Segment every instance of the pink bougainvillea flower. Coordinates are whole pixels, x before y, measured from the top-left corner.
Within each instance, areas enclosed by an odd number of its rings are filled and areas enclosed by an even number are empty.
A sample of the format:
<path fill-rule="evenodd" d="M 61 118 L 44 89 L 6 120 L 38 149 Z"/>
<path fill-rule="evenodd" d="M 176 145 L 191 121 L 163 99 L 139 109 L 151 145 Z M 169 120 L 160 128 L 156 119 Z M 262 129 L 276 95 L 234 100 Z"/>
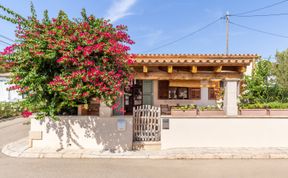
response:
<path fill-rule="evenodd" d="M 25 110 L 22 112 L 22 116 L 25 118 L 27 118 L 32 115 L 32 112 L 28 111 L 29 110 Z"/>

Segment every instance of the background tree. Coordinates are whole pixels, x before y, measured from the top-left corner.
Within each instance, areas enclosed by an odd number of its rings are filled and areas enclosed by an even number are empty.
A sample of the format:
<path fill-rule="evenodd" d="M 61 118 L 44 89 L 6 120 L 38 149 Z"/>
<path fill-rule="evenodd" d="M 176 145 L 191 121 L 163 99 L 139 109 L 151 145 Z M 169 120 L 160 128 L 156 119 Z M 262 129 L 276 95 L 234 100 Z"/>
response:
<path fill-rule="evenodd" d="M 128 64 L 133 63 L 133 55 L 127 54 L 130 49 L 129 45 L 134 43 L 127 33 L 127 27 L 122 25 L 114 27 L 107 20 L 95 18 L 93 15 L 88 16 L 84 9 L 81 14 L 83 16 L 74 20 L 70 20 L 65 12 L 60 11 L 57 17 L 50 20 L 47 9 L 42 20 L 37 20 L 35 8 L 31 3 L 31 17 L 25 18 L 9 9 L 0 5 L 1 8 L 13 17 L 0 16 L 0 18 L 7 20 L 18 25 L 16 35 L 18 43 L 12 47 L 13 53 L 8 55 L 13 64 L 12 69 L 12 78 L 11 83 L 15 85 L 10 89 L 15 89 L 25 96 L 24 104 L 28 108 L 33 108 L 36 104 L 39 108 L 38 118 L 49 116 L 56 119 L 55 115 L 67 108 L 74 107 L 81 103 L 87 103 L 91 98 L 95 98 L 101 102 L 105 102 L 108 106 L 117 107 L 116 99 L 124 94 L 123 88 L 127 85 L 132 76 L 132 72 Z"/>
<path fill-rule="evenodd" d="M 276 80 L 280 87 L 285 90 L 288 90 L 288 49 L 282 52 L 277 52 L 276 55 L 276 61 L 274 67 L 274 73 L 276 77 Z"/>

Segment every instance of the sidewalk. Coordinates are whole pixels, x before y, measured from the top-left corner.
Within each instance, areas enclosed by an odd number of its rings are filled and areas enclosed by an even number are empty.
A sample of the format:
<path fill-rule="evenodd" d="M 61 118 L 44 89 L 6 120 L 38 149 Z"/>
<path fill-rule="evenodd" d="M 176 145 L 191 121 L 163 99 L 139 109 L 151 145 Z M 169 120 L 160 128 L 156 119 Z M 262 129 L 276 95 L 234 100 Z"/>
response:
<path fill-rule="evenodd" d="M 32 149 L 28 147 L 28 138 L 24 138 L 18 141 L 5 145 L 2 150 L 2 153 L 12 157 L 23 158 L 89 158 L 106 158 L 110 159 L 112 158 L 151 159 L 288 159 L 288 148 L 234 148 L 198 148 L 180 149 L 176 149 L 153 151 L 130 151 L 118 153 L 113 153 L 109 151 L 97 151 L 90 149 L 64 149 L 59 151 L 51 149 Z"/>

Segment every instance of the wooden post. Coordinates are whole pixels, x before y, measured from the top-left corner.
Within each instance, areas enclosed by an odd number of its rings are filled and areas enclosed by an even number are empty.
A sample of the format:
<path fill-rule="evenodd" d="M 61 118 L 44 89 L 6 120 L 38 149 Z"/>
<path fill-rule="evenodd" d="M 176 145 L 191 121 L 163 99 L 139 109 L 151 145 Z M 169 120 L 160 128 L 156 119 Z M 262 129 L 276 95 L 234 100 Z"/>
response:
<path fill-rule="evenodd" d="M 242 73 L 246 72 L 246 67 L 244 66 L 240 66 L 238 69 L 238 71 Z"/>
<path fill-rule="evenodd" d="M 148 67 L 144 65 L 143 68 L 143 73 L 148 73 Z"/>
<path fill-rule="evenodd" d="M 197 73 L 197 66 L 192 66 L 191 69 L 191 73 Z"/>
<path fill-rule="evenodd" d="M 167 72 L 170 74 L 173 73 L 173 66 L 168 66 Z"/>

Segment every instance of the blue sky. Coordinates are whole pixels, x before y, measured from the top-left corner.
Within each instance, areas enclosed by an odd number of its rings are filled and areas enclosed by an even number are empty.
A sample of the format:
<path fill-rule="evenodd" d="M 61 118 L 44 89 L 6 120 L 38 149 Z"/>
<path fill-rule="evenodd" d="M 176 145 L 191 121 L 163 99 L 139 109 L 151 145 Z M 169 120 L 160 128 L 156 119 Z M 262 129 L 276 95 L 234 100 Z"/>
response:
<path fill-rule="evenodd" d="M 93 14 L 97 17 L 110 18 L 115 25 L 120 24 L 128 25 L 130 37 L 137 43 L 132 47 L 131 53 L 142 53 L 175 40 L 196 30 L 216 19 L 224 15 L 228 10 L 230 14 L 239 13 L 272 4 L 280 0 L 215 0 L 203 0 L 199 1 L 193 0 L 46 0 L 32 0 L 40 17 L 44 10 L 48 9 L 51 17 L 55 16 L 60 9 L 64 10 L 71 17 L 79 17 L 81 8 L 86 8 L 87 12 Z M 274 56 L 276 50 L 280 51 L 285 50 L 288 46 L 288 38 L 283 38 L 271 36 L 230 25 L 230 53 L 256 53 L 264 57 Z M 220 20 L 215 24 L 204 30 L 179 42 L 151 52 L 149 53 L 225 53 L 225 20 Z M 269 32 L 280 34 L 288 36 L 288 27 L 287 20 L 288 16 L 273 16 L 271 17 L 259 17 L 249 18 L 231 17 L 232 22 Z M 25 16 L 30 16 L 30 1 L 26 0 L 0 0 L 0 4 L 10 8 Z M 276 6 L 260 11 L 253 13 L 254 14 L 288 13 L 288 2 Z M 15 26 L 0 19 L 0 34 L 15 39 L 14 34 Z M 0 43 L 0 50 L 6 46 Z M 4 14 L 1 10 L 0 14 Z"/>

